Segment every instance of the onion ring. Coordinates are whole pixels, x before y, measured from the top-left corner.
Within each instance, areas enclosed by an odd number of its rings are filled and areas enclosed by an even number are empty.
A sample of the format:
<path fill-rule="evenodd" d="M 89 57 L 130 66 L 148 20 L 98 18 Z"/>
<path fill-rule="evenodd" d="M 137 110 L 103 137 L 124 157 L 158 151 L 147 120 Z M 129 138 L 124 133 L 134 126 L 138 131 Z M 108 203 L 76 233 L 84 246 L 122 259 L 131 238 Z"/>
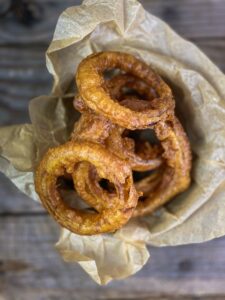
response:
<path fill-rule="evenodd" d="M 135 153 L 135 144 L 132 139 L 125 137 L 123 139 L 122 135 L 125 129 L 121 127 L 113 125 L 108 119 L 90 112 L 83 102 L 82 98 L 79 96 L 75 98 L 74 105 L 76 109 L 83 113 L 80 119 L 77 123 L 72 134 L 72 139 L 87 140 L 93 140 L 105 144 L 108 149 L 113 152 L 121 158 L 126 160 L 131 166 L 133 170 L 140 171 L 153 170 L 157 168 L 162 164 L 162 160 L 160 156 L 159 147 L 152 147 L 147 141 L 143 141 L 142 150 L 139 146 L 139 153 Z M 155 94 L 154 90 L 142 81 L 130 75 L 118 75 L 107 81 L 107 85 L 111 95 L 111 91 L 117 98 L 122 98 L 121 105 L 125 105 L 128 100 L 129 107 L 133 106 L 134 110 L 144 105 L 144 110 L 147 104 L 149 108 L 151 104 L 149 98 L 154 98 Z M 124 99 L 123 91 L 121 90 L 125 87 L 131 88 L 141 95 L 144 94 L 149 99 L 147 101 L 136 99 L 136 97 L 130 96 Z M 132 143 L 132 147 L 130 147 Z"/>
<path fill-rule="evenodd" d="M 124 130 L 123 128 L 116 128 L 112 129 L 109 137 L 106 141 L 107 148 L 118 156 L 129 164 L 132 170 L 137 171 L 147 171 L 154 170 L 161 166 L 163 161 L 159 154 L 160 152 L 159 147 L 153 147 L 146 141 L 143 142 L 142 148 L 137 154 L 135 151 L 135 141 L 128 137 L 122 137 Z"/>
<path fill-rule="evenodd" d="M 167 202 L 172 198 L 186 189 L 190 185 L 191 154 L 190 145 L 183 128 L 178 119 L 172 113 L 167 116 L 167 120 L 162 120 L 154 125 L 153 127 L 164 151 L 162 155 L 164 162 L 164 166 L 158 171 L 135 183 L 135 186 L 138 191 L 143 193 L 142 200 L 138 202 L 138 205 L 133 216 L 138 216 L 148 214 L 155 210 Z M 150 89 L 141 81 L 126 75 L 119 75 L 110 80 L 109 86 L 116 97 L 120 98 L 121 104 L 138 111 L 144 110 L 146 105 L 150 102 L 154 95 L 154 90 Z M 111 141 L 110 145 L 116 153 L 123 153 L 124 155 L 123 160 L 130 156 L 126 151 L 124 151 L 118 141 L 120 141 L 119 137 L 116 139 L 107 139 Z M 140 94 L 140 96 L 145 95 L 148 101 L 144 101 L 132 96 L 130 97 L 125 95 L 125 101 L 124 99 L 123 90 L 124 86 L 132 88 Z M 141 171 L 145 171 L 137 166 L 131 165 L 132 170 Z M 118 131 L 114 130 L 117 135 L 119 135 Z M 144 147 L 142 145 L 142 152 Z"/>
<path fill-rule="evenodd" d="M 83 235 L 89 235 L 107 232 L 112 232 L 116 230 L 126 223 L 132 215 L 137 203 L 137 194 L 133 184 L 132 174 L 128 165 L 123 161 L 108 151 L 100 145 L 89 142 L 77 143 L 72 141 L 48 150 L 38 167 L 36 172 L 35 181 L 36 190 L 44 206 L 59 224 L 71 231 Z M 111 203 L 104 203 L 101 210 L 96 203 L 95 208 L 100 209 L 94 214 L 68 207 L 63 201 L 57 187 L 57 178 L 64 175 L 64 173 L 73 174 L 76 164 L 82 161 L 86 161 L 95 166 L 100 177 L 107 179 L 115 185 L 117 197 L 113 197 Z"/>
<path fill-rule="evenodd" d="M 139 182 L 135 183 L 137 190 L 141 190 L 143 193 L 142 201 L 139 200 L 133 216 L 142 216 L 150 213 L 166 203 L 175 196 L 187 189 L 190 184 L 191 155 L 190 145 L 186 135 L 179 121 L 175 116 L 165 121 L 158 122 L 154 127 L 156 135 L 161 142 L 164 152 L 162 155 L 165 161 L 165 166 L 156 176 L 153 174 Z M 144 186 L 148 188 L 145 192 L 143 189 Z M 148 179 L 151 183 L 149 185 Z"/>
<path fill-rule="evenodd" d="M 106 86 L 109 91 L 110 95 L 113 99 L 117 99 L 117 102 L 119 99 L 119 102 L 125 98 L 131 99 L 131 96 L 133 99 L 134 94 L 133 92 L 137 93 L 136 94 L 135 98 L 139 100 L 143 98 L 143 102 L 148 102 L 148 103 L 152 100 L 158 97 L 157 93 L 156 92 L 153 88 L 137 77 L 131 75 L 125 74 L 119 74 L 106 81 Z M 127 89 L 128 93 L 127 94 L 125 89 Z M 131 89 L 131 92 L 128 90 Z"/>
<path fill-rule="evenodd" d="M 169 112 L 174 109 L 174 102 L 171 90 L 168 86 L 148 65 L 129 54 L 109 51 L 90 55 L 79 64 L 76 76 L 76 81 L 79 93 L 86 105 L 95 112 L 111 120 L 113 123 L 125 128 L 132 129 L 144 129 L 161 120 L 167 118 Z M 112 99 L 104 83 L 103 72 L 110 68 L 119 68 L 124 71 L 137 77 L 142 80 L 155 90 L 159 97 L 152 101 L 152 105 L 157 104 L 157 110 L 155 107 L 142 112 L 134 111 L 126 107 L 121 106 L 116 100 Z"/>
<path fill-rule="evenodd" d="M 37 169 L 35 177 L 35 187 L 44 206 L 57 222 L 72 232 L 83 235 L 89 235 L 115 231 L 125 224 L 130 218 L 148 214 L 167 202 L 173 197 L 185 190 L 190 185 L 191 154 L 190 147 L 187 137 L 179 121 L 174 115 L 175 102 L 170 88 L 148 65 L 129 54 L 114 52 L 102 52 L 89 56 L 80 63 L 76 76 L 76 80 L 79 93 L 74 102 L 74 107 L 81 112 L 81 117 L 74 127 L 70 141 L 63 145 L 50 149 L 44 156 Z M 58 184 L 60 176 L 72 179 L 75 190 L 81 197 L 95 211 L 90 211 L 70 207 L 63 201 Z M 137 140 L 126 134 L 127 130 L 145 129 L 152 128 L 161 144 L 152 146 L 149 142 Z M 104 80 L 104 71 L 113 68 L 118 68 L 127 73 L 118 75 L 108 80 Z M 142 172 L 155 170 L 151 175 L 134 183 L 133 180 L 132 171 Z M 102 179 L 106 180 L 106 189 L 102 183 Z"/>

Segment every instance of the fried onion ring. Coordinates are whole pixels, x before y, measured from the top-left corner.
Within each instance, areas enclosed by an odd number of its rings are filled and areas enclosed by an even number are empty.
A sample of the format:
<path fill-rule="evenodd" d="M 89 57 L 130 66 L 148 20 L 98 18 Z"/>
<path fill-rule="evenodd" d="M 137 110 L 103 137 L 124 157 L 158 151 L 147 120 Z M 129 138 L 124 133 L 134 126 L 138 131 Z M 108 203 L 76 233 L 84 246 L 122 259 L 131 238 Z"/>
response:
<path fill-rule="evenodd" d="M 166 119 L 169 112 L 174 109 L 174 102 L 171 90 L 169 87 L 148 65 L 129 54 L 117 52 L 102 52 L 90 55 L 81 62 L 76 73 L 76 81 L 79 93 L 86 105 L 95 112 L 111 120 L 115 124 L 128 129 L 144 129 L 161 120 Z M 124 71 L 137 77 L 149 85 L 157 94 L 159 96 L 152 101 L 152 108 L 146 110 L 142 112 L 136 111 L 120 105 L 117 100 L 112 98 L 107 90 L 102 72 L 112 68 L 119 68 Z M 154 108 L 156 104 L 158 108 Z"/>
<path fill-rule="evenodd" d="M 141 180 L 135 184 L 136 187 L 139 192 L 144 192 L 142 200 L 138 202 L 138 206 L 133 216 L 135 216 L 147 214 L 169 201 L 173 197 L 186 189 L 190 182 L 189 172 L 190 174 L 191 160 L 190 147 L 187 138 L 181 125 L 171 112 L 166 121 L 162 121 L 153 126 L 156 132 L 156 135 L 161 143 L 164 151 L 163 156 L 164 160 L 164 164 L 163 168 L 155 174 L 152 174 L 146 178 Z M 144 164 L 143 156 L 137 156 L 134 152 L 134 142 L 131 138 L 121 137 L 125 129 L 117 126 L 110 129 L 109 137 L 106 140 L 106 146 L 119 157 L 129 162 L 132 170 L 139 171 L 153 170 L 160 166 L 159 159 L 154 160 L 152 154 L 149 160 Z M 147 90 L 145 84 L 140 81 L 135 81 L 130 76 L 124 75 L 119 75 L 109 81 L 109 82 L 114 93 L 118 92 L 118 98 L 120 98 L 121 104 L 139 111 L 143 110 L 143 101 L 145 105 L 150 105 L 150 100 L 144 101 L 139 99 L 135 96 L 123 95 L 122 88 L 126 87 L 130 87 L 141 95 L 145 90 L 145 94 L 150 98 L 153 92 L 152 90 Z M 159 132 L 159 125 L 164 129 L 168 127 L 169 133 L 165 141 L 164 138 Z M 94 179 L 91 183 L 89 180 L 89 187 L 93 187 Z M 142 147 L 142 153 L 145 150 L 146 142 Z M 116 87 L 113 90 L 112 81 Z M 174 148 L 174 158 L 171 154 Z M 93 188 L 89 188 L 92 190 L 92 195 L 94 196 Z M 148 142 L 147 144 L 151 150 L 151 146 Z M 173 124 L 169 127 L 167 124 Z"/>
<path fill-rule="evenodd" d="M 164 162 L 164 166 L 160 170 L 135 183 L 137 190 L 143 192 L 143 196 L 139 200 L 138 205 L 133 216 L 138 216 L 148 214 L 169 201 L 172 198 L 186 189 L 190 183 L 191 155 L 190 144 L 183 128 L 178 119 L 172 113 L 167 116 L 167 120 L 162 120 L 154 125 L 153 128 L 159 141 L 161 141 L 161 145 L 164 151 L 162 155 Z M 126 75 L 119 75 L 110 80 L 109 85 L 112 91 L 116 97 L 120 98 L 122 104 L 137 111 L 143 111 L 153 97 L 154 90 L 147 86 L 141 81 Z M 114 129 L 115 134 L 118 135 L 116 139 L 109 137 L 111 149 L 113 148 L 116 153 L 123 153 L 124 155 L 123 160 L 129 157 L 128 153 L 121 149 L 127 147 L 121 147 L 121 139 L 119 139 L 119 132 Z M 124 87 L 132 88 L 133 90 L 138 92 L 140 96 L 145 95 L 148 101 L 144 101 L 132 96 L 130 97 L 125 95 L 125 100 L 121 100 L 124 98 L 123 91 Z M 145 171 L 137 166 L 131 165 L 132 170 L 141 171 Z M 142 145 L 142 152 L 144 148 Z"/>
<path fill-rule="evenodd" d="M 128 162 L 128 163 L 134 171 L 148 171 L 156 169 L 162 164 L 162 159 L 160 153 L 159 147 L 153 147 L 146 141 L 143 140 L 141 150 L 139 146 L 139 152 L 135 152 L 135 141 L 128 137 L 123 137 L 124 128 L 115 128 L 112 129 L 109 137 L 106 141 L 107 148 L 118 156 L 122 159 Z"/>
<path fill-rule="evenodd" d="M 89 56 L 80 63 L 76 76 L 76 80 L 79 93 L 74 102 L 75 108 L 81 112 L 81 117 L 74 127 L 70 141 L 63 145 L 50 149 L 44 156 L 37 169 L 35 177 L 35 187 L 44 206 L 57 222 L 72 232 L 83 235 L 90 235 L 115 231 L 125 224 L 130 218 L 148 214 L 166 203 L 172 198 L 186 189 L 190 185 L 191 152 L 189 143 L 183 127 L 174 115 L 175 102 L 170 88 L 150 67 L 130 54 L 115 52 L 102 52 Z M 64 202 L 59 184 L 62 177 L 71 179 L 78 195 L 90 206 L 93 210 L 72 208 Z M 153 129 L 160 145 L 152 145 L 148 141 L 132 136 L 129 132 L 133 130 L 139 130 L 148 128 Z M 126 74 L 121 73 L 108 80 L 104 80 L 104 71 L 117 68 Z M 145 178 L 134 183 L 132 171 L 142 172 L 151 171 L 152 173 Z"/>
<path fill-rule="evenodd" d="M 84 114 L 77 123 L 72 134 L 72 139 L 87 140 L 93 140 L 97 142 L 104 143 L 108 149 L 113 152 L 121 158 L 126 160 L 131 166 L 133 170 L 140 171 L 153 170 L 159 167 L 162 163 L 158 146 L 152 147 L 147 141 L 143 141 L 142 146 L 138 153 L 135 153 L 135 142 L 131 139 L 127 137 L 122 137 L 125 128 L 113 125 L 109 120 L 88 110 L 80 96 L 77 96 L 74 102 L 74 107 Z M 121 105 L 126 105 L 127 101 L 134 110 L 144 106 L 143 110 L 146 109 L 146 104 L 149 108 L 151 104 L 150 99 L 154 99 L 155 93 L 153 89 L 148 87 L 146 83 L 130 75 L 117 75 L 106 82 L 109 89 L 110 94 L 112 93 L 117 98 L 121 98 Z M 148 97 L 148 101 L 140 100 L 133 96 L 126 96 L 125 98 L 122 90 L 124 87 L 131 88 L 140 95 L 144 95 Z"/>
<path fill-rule="evenodd" d="M 171 113 L 167 120 L 159 122 L 153 127 L 164 151 L 163 155 L 164 161 L 163 169 L 159 172 L 152 174 L 136 183 L 135 185 L 138 191 L 144 194 L 139 202 L 136 210 L 134 216 L 144 215 L 150 213 L 167 202 L 176 195 L 182 192 L 189 186 L 190 182 L 191 155 L 190 146 L 187 137 L 178 119 Z M 129 162 L 132 170 L 139 171 L 151 170 L 160 166 L 160 162 L 157 167 L 158 158 L 153 159 L 154 156 L 151 155 L 149 161 L 144 164 L 140 156 L 135 155 L 134 150 L 134 141 L 128 138 L 121 138 L 124 131 L 124 128 L 114 127 L 106 140 L 106 144 L 109 149 L 123 159 Z M 143 109 L 143 104 L 148 106 L 149 100 L 145 101 L 136 98 L 138 96 L 126 96 L 123 101 L 124 96 L 122 90 L 123 87 L 130 87 L 142 95 L 143 91 L 150 98 L 152 94 L 152 90 L 147 90 L 145 85 L 140 81 L 135 81 L 132 77 L 125 75 L 119 75 L 110 80 L 108 86 L 110 86 L 114 94 L 118 93 L 118 97 L 121 101 L 121 104 L 139 111 Z M 159 128 L 163 128 L 161 134 Z M 144 145 L 142 145 L 142 152 L 144 149 Z"/>
<path fill-rule="evenodd" d="M 35 178 L 35 186 L 43 204 L 48 211 L 55 219 L 61 225 L 71 231 L 83 235 L 90 235 L 107 232 L 112 232 L 116 230 L 126 223 L 132 215 L 137 203 L 137 194 L 133 184 L 132 172 L 127 164 L 116 156 L 109 152 L 103 147 L 95 143 L 88 142 L 78 143 L 72 141 L 48 150 L 38 167 Z M 87 162 L 95 166 L 99 176 L 107 179 L 114 184 L 116 192 L 116 197 L 112 197 L 108 203 L 103 202 L 101 208 L 96 198 L 96 202 L 91 205 L 96 209 L 97 213 L 92 213 L 68 207 L 61 197 L 60 193 L 57 187 L 57 180 L 60 176 L 64 176 L 65 172 L 69 174 L 73 174 L 75 168 L 78 163 L 83 161 Z"/>
<path fill-rule="evenodd" d="M 142 216 L 150 213 L 166 203 L 175 196 L 187 189 L 190 184 L 191 155 L 190 145 L 186 135 L 179 121 L 175 116 L 165 121 L 158 122 L 154 127 L 156 135 L 161 142 L 164 151 L 162 155 L 165 161 L 165 165 L 161 171 L 156 175 L 154 174 L 149 176 L 149 178 L 145 178 L 135 184 L 137 190 L 143 192 L 142 201 L 139 200 L 138 204 L 133 216 Z M 146 188 L 145 192 L 143 188 Z"/>

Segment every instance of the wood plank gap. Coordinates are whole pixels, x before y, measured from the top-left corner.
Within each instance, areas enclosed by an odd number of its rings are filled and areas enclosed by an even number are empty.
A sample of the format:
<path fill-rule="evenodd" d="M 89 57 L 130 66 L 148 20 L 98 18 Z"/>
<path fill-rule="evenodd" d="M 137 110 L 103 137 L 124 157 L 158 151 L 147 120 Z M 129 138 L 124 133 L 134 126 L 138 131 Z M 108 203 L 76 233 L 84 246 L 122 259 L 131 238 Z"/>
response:
<path fill-rule="evenodd" d="M 17 212 L 12 212 L 6 211 L 4 212 L 0 212 L 0 218 L 3 217 L 1 218 L 16 217 L 25 217 L 46 216 L 48 215 L 48 213 L 44 211 L 30 212 L 32 211 L 28 212 L 23 211 Z"/>

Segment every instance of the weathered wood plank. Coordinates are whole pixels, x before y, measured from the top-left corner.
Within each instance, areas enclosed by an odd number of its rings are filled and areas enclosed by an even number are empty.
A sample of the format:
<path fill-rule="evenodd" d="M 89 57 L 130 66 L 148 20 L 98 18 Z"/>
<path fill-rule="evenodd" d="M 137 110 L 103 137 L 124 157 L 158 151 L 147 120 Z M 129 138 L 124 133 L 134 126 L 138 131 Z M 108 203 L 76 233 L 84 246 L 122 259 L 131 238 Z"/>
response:
<path fill-rule="evenodd" d="M 33 97 L 49 93 L 51 88 L 51 77 L 46 68 L 45 63 L 45 54 L 46 46 L 28 47 L 23 46 L 21 47 L 0 47 L 0 121 L 1 125 L 9 125 L 13 123 L 20 123 L 29 122 L 28 111 L 28 101 Z"/>
<path fill-rule="evenodd" d="M 50 39 L 52 38 L 56 22 L 59 16 L 68 6 L 78 5 L 82 2 L 78 0 L 67 0 L 63 1 L 55 0 L 42 0 L 40 1 L 32 1 L 32 8 L 27 7 L 22 4 L 17 5 L 16 8 L 0 18 L 0 44 L 18 44 L 49 43 Z"/>
<path fill-rule="evenodd" d="M 225 4 L 224 0 L 179 0 L 171 0 L 167 1 L 163 0 L 139 0 L 147 10 L 159 17 L 166 22 L 180 34 L 187 38 L 217 38 L 225 36 Z"/>
<path fill-rule="evenodd" d="M 145 9 L 158 16 L 167 22 L 180 34 L 187 38 L 220 38 L 225 36 L 225 5 L 224 0 L 181 0 L 172 0 L 168 1 L 162 0 L 140 0 Z M 36 1 L 33 5 L 35 7 L 25 17 L 21 16 L 22 9 L 18 10 L 20 12 L 12 12 L 3 17 L 0 18 L 0 44 L 28 44 L 41 43 L 48 44 L 52 37 L 57 19 L 63 10 L 70 6 L 81 4 L 82 1 L 78 0 L 67 0 L 63 1 L 55 0 L 44 0 L 40 1 Z"/>
<path fill-rule="evenodd" d="M 174 295 L 181 296 L 201 295 L 204 300 L 206 295 L 220 296 L 225 293 L 224 283 L 225 279 L 225 258 L 224 254 L 225 238 L 199 245 L 193 245 L 174 247 L 156 248 L 150 247 L 151 259 L 139 273 L 125 280 L 111 283 L 104 287 L 99 287 L 75 264 L 64 263 L 55 250 L 53 244 L 57 241 L 58 227 L 49 217 L 43 216 L 34 217 L 5 217 L 0 219 L 0 243 L 1 247 L 0 256 L 0 295 L 9 299 L 69 299 L 144 299 L 151 299 L 149 295 L 157 297 L 167 299 Z"/>
<path fill-rule="evenodd" d="M 26 214 L 45 213 L 46 215 L 46 212 L 42 206 L 42 205 L 30 199 L 24 194 L 19 191 L 4 175 L 0 173 L 0 217 L 5 215 L 14 214 Z M 0 244 L 0 248 L 1 250 L 1 246 Z"/>

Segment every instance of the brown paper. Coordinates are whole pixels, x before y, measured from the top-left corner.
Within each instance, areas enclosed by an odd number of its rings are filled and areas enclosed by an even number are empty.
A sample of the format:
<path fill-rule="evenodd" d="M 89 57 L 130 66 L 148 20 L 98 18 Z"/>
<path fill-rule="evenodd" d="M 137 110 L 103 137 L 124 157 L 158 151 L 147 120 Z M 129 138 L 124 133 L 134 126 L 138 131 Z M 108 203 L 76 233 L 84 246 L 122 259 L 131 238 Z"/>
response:
<path fill-rule="evenodd" d="M 92 52 L 107 50 L 113 50 L 131 53 L 149 64 L 166 79 L 173 89 L 176 100 L 177 113 L 189 136 L 194 157 L 191 187 L 184 193 L 150 216 L 131 221 L 116 233 L 93 236 L 80 236 L 63 229 L 56 247 L 66 261 L 79 263 L 94 280 L 102 285 L 113 279 L 125 278 L 139 270 L 146 262 L 149 255 L 145 244 L 151 244 L 159 246 L 184 244 L 209 240 L 225 234 L 225 100 L 225 77 L 221 72 L 196 46 L 180 37 L 162 21 L 145 11 L 136 0 L 87 0 L 80 6 L 68 8 L 59 18 L 53 40 L 47 52 L 47 68 L 54 78 L 53 94 L 33 99 L 30 104 L 30 113 L 32 124 L 0 128 L 0 168 L 20 190 L 37 201 L 38 197 L 34 191 L 33 172 L 40 158 L 49 147 L 61 144 L 67 140 L 73 124 L 77 117 L 71 107 L 75 72 L 80 61 Z"/>

